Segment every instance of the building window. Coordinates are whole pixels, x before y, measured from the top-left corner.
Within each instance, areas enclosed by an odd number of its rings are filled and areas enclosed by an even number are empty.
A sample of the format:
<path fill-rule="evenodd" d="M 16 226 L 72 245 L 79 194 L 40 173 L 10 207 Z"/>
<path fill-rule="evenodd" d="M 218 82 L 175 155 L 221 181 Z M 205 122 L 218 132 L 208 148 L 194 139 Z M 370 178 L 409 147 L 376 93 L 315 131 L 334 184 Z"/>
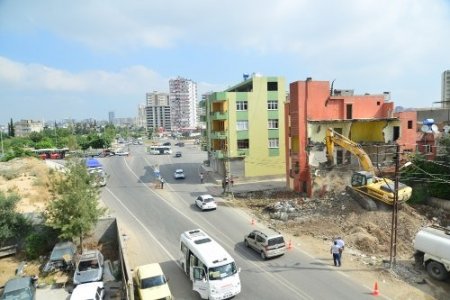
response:
<path fill-rule="evenodd" d="M 278 119 L 269 119 L 268 122 L 268 128 L 271 129 L 276 129 L 280 128 L 278 126 Z"/>
<path fill-rule="evenodd" d="M 248 107 L 248 102 L 246 101 L 237 101 L 236 104 L 236 110 L 239 111 L 247 111 Z"/>
<path fill-rule="evenodd" d="M 408 129 L 412 129 L 413 127 L 413 121 L 412 120 L 408 120 Z"/>
<path fill-rule="evenodd" d="M 236 130 L 239 131 L 248 130 L 248 120 L 240 120 L 242 121 L 237 121 L 236 124 Z"/>
<path fill-rule="evenodd" d="M 278 91 L 278 82 L 267 82 L 267 90 L 270 91 Z"/>
<path fill-rule="evenodd" d="M 425 144 L 424 147 L 424 153 L 429 154 L 427 153 L 432 153 L 432 149 L 431 145 L 427 144 Z"/>
<path fill-rule="evenodd" d="M 278 110 L 278 100 L 268 100 L 268 110 Z"/>
<path fill-rule="evenodd" d="M 243 139 L 245 140 L 237 140 L 237 148 L 240 149 L 249 149 L 249 140 L 247 139 Z"/>
<path fill-rule="evenodd" d="M 269 141 L 269 148 L 279 148 L 279 139 L 277 138 L 270 138 Z"/>

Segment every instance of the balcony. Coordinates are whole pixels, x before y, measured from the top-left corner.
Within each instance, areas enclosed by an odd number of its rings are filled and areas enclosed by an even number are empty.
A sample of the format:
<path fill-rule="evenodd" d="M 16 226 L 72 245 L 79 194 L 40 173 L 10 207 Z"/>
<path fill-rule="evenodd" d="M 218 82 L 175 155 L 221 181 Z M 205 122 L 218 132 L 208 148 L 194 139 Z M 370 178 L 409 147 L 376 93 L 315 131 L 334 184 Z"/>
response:
<path fill-rule="evenodd" d="M 211 119 L 214 120 L 227 120 L 228 118 L 228 112 L 217 111 L 215 112 L 211 112 Z"/>
<path fill-rule="evenodd" d="M 227 132 L 225 131 L 212 131 L 210 137 L 210 139 L 226 139 L 227 137 Z"/>
<path fill-rule="evenodd" d="M 225 152 L 221 150 L 213 150 L 211 153 L 213 158 L 214 157 L 216 159 L 224 159 L 226 156 Z"/>

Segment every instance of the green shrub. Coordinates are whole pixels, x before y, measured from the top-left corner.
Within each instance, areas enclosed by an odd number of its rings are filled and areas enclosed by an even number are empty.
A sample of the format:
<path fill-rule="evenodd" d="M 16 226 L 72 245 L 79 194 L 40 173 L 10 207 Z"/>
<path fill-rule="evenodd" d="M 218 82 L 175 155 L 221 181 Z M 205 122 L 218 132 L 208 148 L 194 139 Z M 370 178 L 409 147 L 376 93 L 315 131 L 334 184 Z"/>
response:
<path fill-rule="evenodd" d="M 413 189 L 412 195 L 409 201 L 407 202 L 410 204 L 425 204 L 427 199 L 429 196 L 429 194 L 427 189 L 425 186 L 417 185 L 412 187 Z"/>
<path fill-rule="evenodd" d="M 46 253 L 47 248 L 46 237 L 44 233 L 42 232 L 34 232 L 27 236 L 25 243 L 25 251 L 28 259 L 35 259 L 39 257 L 41 255 Z"/>

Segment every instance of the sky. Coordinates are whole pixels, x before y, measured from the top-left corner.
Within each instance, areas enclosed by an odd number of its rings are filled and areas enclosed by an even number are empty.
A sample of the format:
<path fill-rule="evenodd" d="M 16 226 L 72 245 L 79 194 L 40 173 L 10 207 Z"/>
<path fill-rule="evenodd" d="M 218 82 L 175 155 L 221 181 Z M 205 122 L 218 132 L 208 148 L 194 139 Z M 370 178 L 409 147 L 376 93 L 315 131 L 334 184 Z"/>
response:
<path fill-rule="evenodd" d="M 450 0 L 276 0 L 232 0 L 224 1 L 202 0 L 14 0 L 0 0 L 0 125 L 24 119 L 39 120 L 87 119 L 108 120 L 108 111 L 114 111 L 116 117 L 136 117 L 138 105 L 145 103 L 145 93 L 154 91 L 169 92 L 169 79 L 180 76 L 197 82 L 199 95 L 209 91 L 221 91 L 242 81 L 243 73 L 285 77 L 287 84 L 310 77 L 314 80 L 335 81 L 334 89 L 354 89 L 356 94 L 390 92 L 396 107 L 438 107 L 441 99 L 441 73 L 450 68 Z"/>

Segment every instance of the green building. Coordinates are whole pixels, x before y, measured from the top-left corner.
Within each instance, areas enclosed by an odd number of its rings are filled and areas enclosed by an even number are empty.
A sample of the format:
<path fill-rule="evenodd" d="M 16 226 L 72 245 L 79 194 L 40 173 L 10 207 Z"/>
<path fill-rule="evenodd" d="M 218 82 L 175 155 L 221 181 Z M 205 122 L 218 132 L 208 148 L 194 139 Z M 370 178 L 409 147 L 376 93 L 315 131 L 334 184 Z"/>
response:
<path fill-rule="evenodd" d="M 206 107 L 206 120 L 207 126 L 206 131 L 208 152 L 210 165 L 216 172 L 225 176 L 232 176 L 236 178 L 243 178 L 263 176 L 285 176 L 286 171 L 285 160 L 285 145 L 284 141 L 285 135 L 284 108 L 286 98 L 285 81 L 284 77 L 266 77 L 255 75 L 222 92 L 216 92 L 209 95 Z"/>

